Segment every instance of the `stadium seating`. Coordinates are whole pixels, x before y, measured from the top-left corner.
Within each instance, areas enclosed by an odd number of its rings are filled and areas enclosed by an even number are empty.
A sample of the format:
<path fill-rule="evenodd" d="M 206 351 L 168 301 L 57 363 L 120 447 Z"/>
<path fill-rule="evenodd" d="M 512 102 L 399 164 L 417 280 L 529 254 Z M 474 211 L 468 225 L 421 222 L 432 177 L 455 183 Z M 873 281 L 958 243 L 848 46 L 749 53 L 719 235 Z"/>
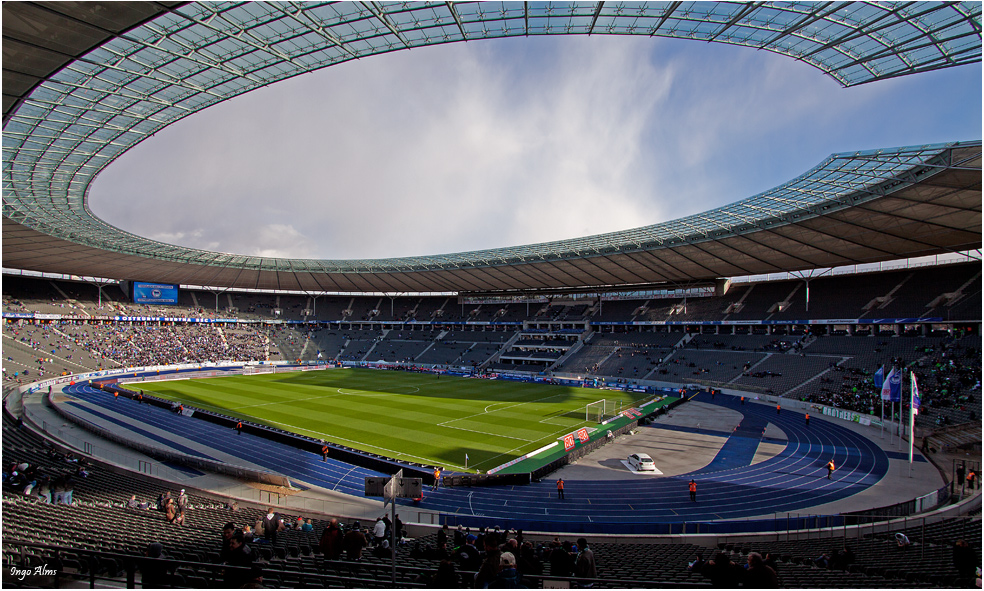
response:
<path fill-rule="evenodd" d="M 952 426 L 980 420 L 980 336 L 846 336 L 815 325 L 809 335 L 795 328 L 707 326 L 688 332 L 605 325 L 556 371 L 621 378 L 720 384 L 768 392 L 869 412 L 878 398 L 870 383 L 873 370 L 896 362 L 917 371 L 925 407 L 918 418 L 920 426 L 931 430 L 946 422 L 930 445 L 942 447 L 967 444 Z M 46 376 L 161 361 L 233 359 L 314 359 L 320 350 L 324 359 L 381 359 L 478 367 L 490 361 L 518 331 L 498 325 L 432 326 L 352 324 L 324 326 L 309 331 L 286 325 L 167 325 L 72 321 L 39 324 L 6 322 L 3 331 L 5 385 L 36 380 L 42 365 Z M 169 575 L 172 584 L 199 587 L 217 584 L 221 576 L 215 569 L 220 526 L 231 519 L 241 526 L 256 520 L 263 508 L 245 505 L 233 512 L 221 497 L 195 492 L 186 525 L 172 526 L 157 511 L 126 511 L 120 505 L 131 494 L 150 502 L 173 485 L 93 466 L 90 476 L 76 484 L 76 507 L 43 505 L 4 485 L 4 566 L 48 560 L 63 565 L 67 573 L 126 576 L 127 556 L 139 556 L 149 540 L 161 540 L 174 563 Z M 780 583 L 786 587 L 923 588 L 955 585 L 950 546 L 960 536 L 980 551 L 980 518 L 904 529 L 914 544 L 904 555 L 886 534 L 733 544 L 724 551 L 740 564 L 751 550 L 778 554 Z M 857 277 L 822 278 L 811 283 L 811 317 L 834 317 L 895 289 L 883 312 L 936 314 L 963 308 L 979 316 L 980 278 L 959 265 L 933 271 L 896 271 L 870 275 L 864 283 Z M 360 564 L 323 560 L 316 546 L 327 516 L 304 515 L 315 519 L 315 533 L 286 531 L 274 547 L 258 546 L 270 586 L 389 587 L 389 569 L 384 561 L 368 554 Z M 601 588 L 628 586 L 626 581 L 707 587 L 707 580 L 686 568 L 698 552 L 708 559 L 719 549 L 682 543 L 609 543 L 593 540 Z M 317 299 L 318 318 L 344 319 L 344 309 L 363 314 L 378 308 L 384 321 L 444 313 L 476 319 L 528 319 L 525 304 L 462 306 L 446 298 L 396 298 L 391 315 L 388 299 L 328 297 Z M 737 285 L 724 297 L 692 299 L 672 319 L 763 319 L 795 314 L 796 307 L 769 310 L 795 290 L 795 280 L 773 284 Z M 99 306 L 95 286 L 17 277 L 4 283 L 4 311 L 92 315 Z M 57 474 L 74 468 L 50 453 L 48 444 L 4 416 L 4 458 L 38 465 L 46 473 Z M 300 318 L 310 298 L 220 295 L 220 311 L 242 318 L 270 319 L 270 310 L 279 309 L 285 318 Z M 683 300 L 605 302 L 592 320 L 641 318 L 666 315 Z M 512 361 L 492 364 L 489 369 L 541 372 L 546 364 L 523 362 L 521 351 L 571 343 L 568 338 L 530 330 L 518 338 Z M 413 554 L 413 544 L 398 548 L 398 581 L 405 587 L 417 586 L 418 576 L 434 573 L 439 561 Z M 177 310 L 192 317 L 216 317 L 213 293 L 182 292 Z M 851 547 L 857 559 L 846 571 L 818 567 L 815 559 L 845 544 Z M 125 302 L 122 292 L 104 289 L 102 307 L 115 313 L 156 313 L 160 309 Z M 564 320 L 587 313 L 591 306 L 553 306 L 548 319 Z M 74 548 L 52 555 L 40 546 L 22 554 L 11 540 Z M 118 552 L 125 558 L 87 556 L 86 551 Z M 549 549 L 549 541 L 536 540 L 541 555 Z M 979 421 L 968 442 L 979 444 Z M 941 303 L 940 293 L 956 293 L 952 301 Z M 425 546 L 434 540 L 431 533 L 418 539 Z M 18 367 L 31 373 L 11 378 Z M 530 318 L 543 308 L 530 305 Z M 546 559 L 544 576 L 552 576 Z M 829 308 L 821 302 L 837 298 Z"/>

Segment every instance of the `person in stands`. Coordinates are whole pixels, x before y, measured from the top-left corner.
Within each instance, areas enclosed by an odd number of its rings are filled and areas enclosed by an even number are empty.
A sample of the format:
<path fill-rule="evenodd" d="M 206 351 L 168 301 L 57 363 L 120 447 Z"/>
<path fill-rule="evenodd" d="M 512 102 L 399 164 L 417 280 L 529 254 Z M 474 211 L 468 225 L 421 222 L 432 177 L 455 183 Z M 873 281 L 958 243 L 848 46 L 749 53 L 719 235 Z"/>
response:
<path fill-rule="evenodd" d="M 772 568 L 765 564 L 761 554 L 754 552 L 750 552 L 747 558 L 747 566 L 744 578 L 744 587 L 753 588 L 779 588 L 779 582 L 777 574 Z"/>
<path fill-rule="evenodd" d="M 270 507 L 267 513 L 262 520 L 262 524 L 264 533 L 264 537 L 268 540 L 271 545 L 275 545 L 278 532 L 283 530 L 285 526 L 279 513 L 276 512 L 274 508 Z"/>
<path fill-rule="evenodd" d="M 498 571 L 494 580 L 488 584 L 488 588 L 527 588 L 522 581 L 522 577 L 517 568 L 516 558 L 512 552 L 504 552 L 499 557 L 499 562 Z"/>
<path fill-rule="evenodd" d="M 368 544 L 366 537 L 362 530 L 361 525 L 359 521 L 355 521 L 352 527 L 345 535 L 343 539 L 343 544 L 346 554 L 346 559 L 350 561 L 356 561 L 361 560 L 363 550 Z"/>
<path fill-rule="evenodd" d="M 319 544 L 319 546 L 325 558 L 329 560 L 336 560 L 341 556 L 343 547 L 342 542 L 343 535 L 337 519 L 332 518 L 322 534 Z"/>
<path fill-rule="evenodd" d="M 230 549 L 225 562 L 230 568 L 225 569 L 224 578 L 224 583 L 227 588 L 241 588 L 252 580 L 250 575 L 254 557 L 251 548 L 246 544 L 244 536 L 241 530 L 237 530 L 229 542 Z"/>
<path fill-rule="evenodd" d="M 598 578 L 594 555 L 585 538 L 578 538 L 577 545 L 579 552 L 575 561 L 575 575 L 580 579 L 584 579 L 578 584 L 582 588 L 588 588 L 594 585 L 592 580 Z"/>

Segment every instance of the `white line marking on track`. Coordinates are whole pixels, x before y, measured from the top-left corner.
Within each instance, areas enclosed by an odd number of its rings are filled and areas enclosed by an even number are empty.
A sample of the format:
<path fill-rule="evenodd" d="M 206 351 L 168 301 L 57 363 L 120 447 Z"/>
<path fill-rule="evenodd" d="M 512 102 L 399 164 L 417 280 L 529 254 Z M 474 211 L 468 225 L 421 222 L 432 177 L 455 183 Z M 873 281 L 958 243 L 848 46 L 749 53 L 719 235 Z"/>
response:
<path fill-rule="evenodd" d="M 337 481 L 335 486 L 332 489 L 333 491 L 337 489 L 340 484 L 345 480 L 352 471 L 356 470 L 359 466 L 352 465 L 354 466 L 347 472 Z"/>

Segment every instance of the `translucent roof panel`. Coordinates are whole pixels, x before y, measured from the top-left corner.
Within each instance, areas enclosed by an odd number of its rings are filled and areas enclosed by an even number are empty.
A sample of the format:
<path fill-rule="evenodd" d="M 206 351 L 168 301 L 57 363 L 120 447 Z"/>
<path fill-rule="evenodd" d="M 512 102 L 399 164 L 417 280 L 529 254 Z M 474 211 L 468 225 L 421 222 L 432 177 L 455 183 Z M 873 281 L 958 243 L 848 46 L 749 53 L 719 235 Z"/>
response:
<path fill-rule="evenodd" d="M 86 246 L 179 262 L 277 270 L 324 272 L 386 272 L 440 270 L 536 260 L 558 260 L 615 251 L 628 252 L 739 232 L 785 215 L 838 204 L 848 195 L 875 193 L 888 181 L 931 162 L 951 144 L 834 155 L 801 177 L 754 197 L 685 219 L 622 232 L 549 243 L 465 253 L 396 259 L 331 261 L 268 259 L 194 250 L 153 241 L 119 230 L 93 216 L 86 205 L 86 193 L 95 176 L 122 153 L 166 126 L 206 107 L 286 78 L 351 60 L 396 50 L 452 42 L 527 35 L 600 34 L 658 36 L 725 43 L 776 52 L 810 64 L 846 86 L 981 61 L 981 3 L 948 3 L 540 2 L 391 2 L 357 3 L 212 2 L 183 4 L 103 43 L 42 81 L 3 123 L 3 216 L 43 233 Z"/>

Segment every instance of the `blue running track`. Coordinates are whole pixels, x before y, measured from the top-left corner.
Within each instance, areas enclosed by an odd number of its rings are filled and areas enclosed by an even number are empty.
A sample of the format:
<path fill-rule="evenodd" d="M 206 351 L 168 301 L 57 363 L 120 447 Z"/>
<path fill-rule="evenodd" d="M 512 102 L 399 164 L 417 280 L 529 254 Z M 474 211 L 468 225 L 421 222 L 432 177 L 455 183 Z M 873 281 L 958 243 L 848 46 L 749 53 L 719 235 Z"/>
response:
<path fill-rule="evenodd" d="M 713 461 L 686 474 L 671 477 L 606 481 L 566 481 L 565 500 L 558 500 L 553 479 L 524 486 L 449 488 L 427 493 L 419 508 L 448 514 L 448 522 L 469 525 L 497 525 L 528 530 L 641 533 L 661 532 L 659 525 L 761 518 L 789 512 L 808 512 L 811 507 L 838 501 L 859 493 L 879 482 L 888 473 L 889 457 L 872 441 L 831 421 L 814 421 L 807 429 L 802 414 L 790 411 L 777 415 L 773 407 L 759 404 L 740 405 L 733 397 L 699 394 L 695 400 L 732 409 L 744 415 L 740 427 L 733 433 L 714 433 L 728 438 Z M 320 456 L 248 434 L 237 436 L 233 430 L 148 405 L 141 405 L 83 385 L 64 388 L 85 404 L 62 404 L 63 410 L 78 415 L 78 408 L 116 422 L 105 409 L 126 417 L 126 427 L 137 422 L 175 436 L 176 440 L 144 430 L 146 435 L 173 449 L 188 449 L 179 439 L 195 442 L 203 448 L 219 450 L 307 484 L 362 497 L 365 477 L 381 474 L 332 459 L 322 463 Z M 787 437 L 786 447 L 772 458 L 750 466 L 751 460 L 768 422 L 779 427 Z M 697 502 L 690 502 L 687 485 L 692 477 L 698 482 Z M 833 458 L 837 469 L 828 481 L 826 463 Z M 680 429 L 656 423 L 647 428 L 662 428 L 670 432 Z"/>

